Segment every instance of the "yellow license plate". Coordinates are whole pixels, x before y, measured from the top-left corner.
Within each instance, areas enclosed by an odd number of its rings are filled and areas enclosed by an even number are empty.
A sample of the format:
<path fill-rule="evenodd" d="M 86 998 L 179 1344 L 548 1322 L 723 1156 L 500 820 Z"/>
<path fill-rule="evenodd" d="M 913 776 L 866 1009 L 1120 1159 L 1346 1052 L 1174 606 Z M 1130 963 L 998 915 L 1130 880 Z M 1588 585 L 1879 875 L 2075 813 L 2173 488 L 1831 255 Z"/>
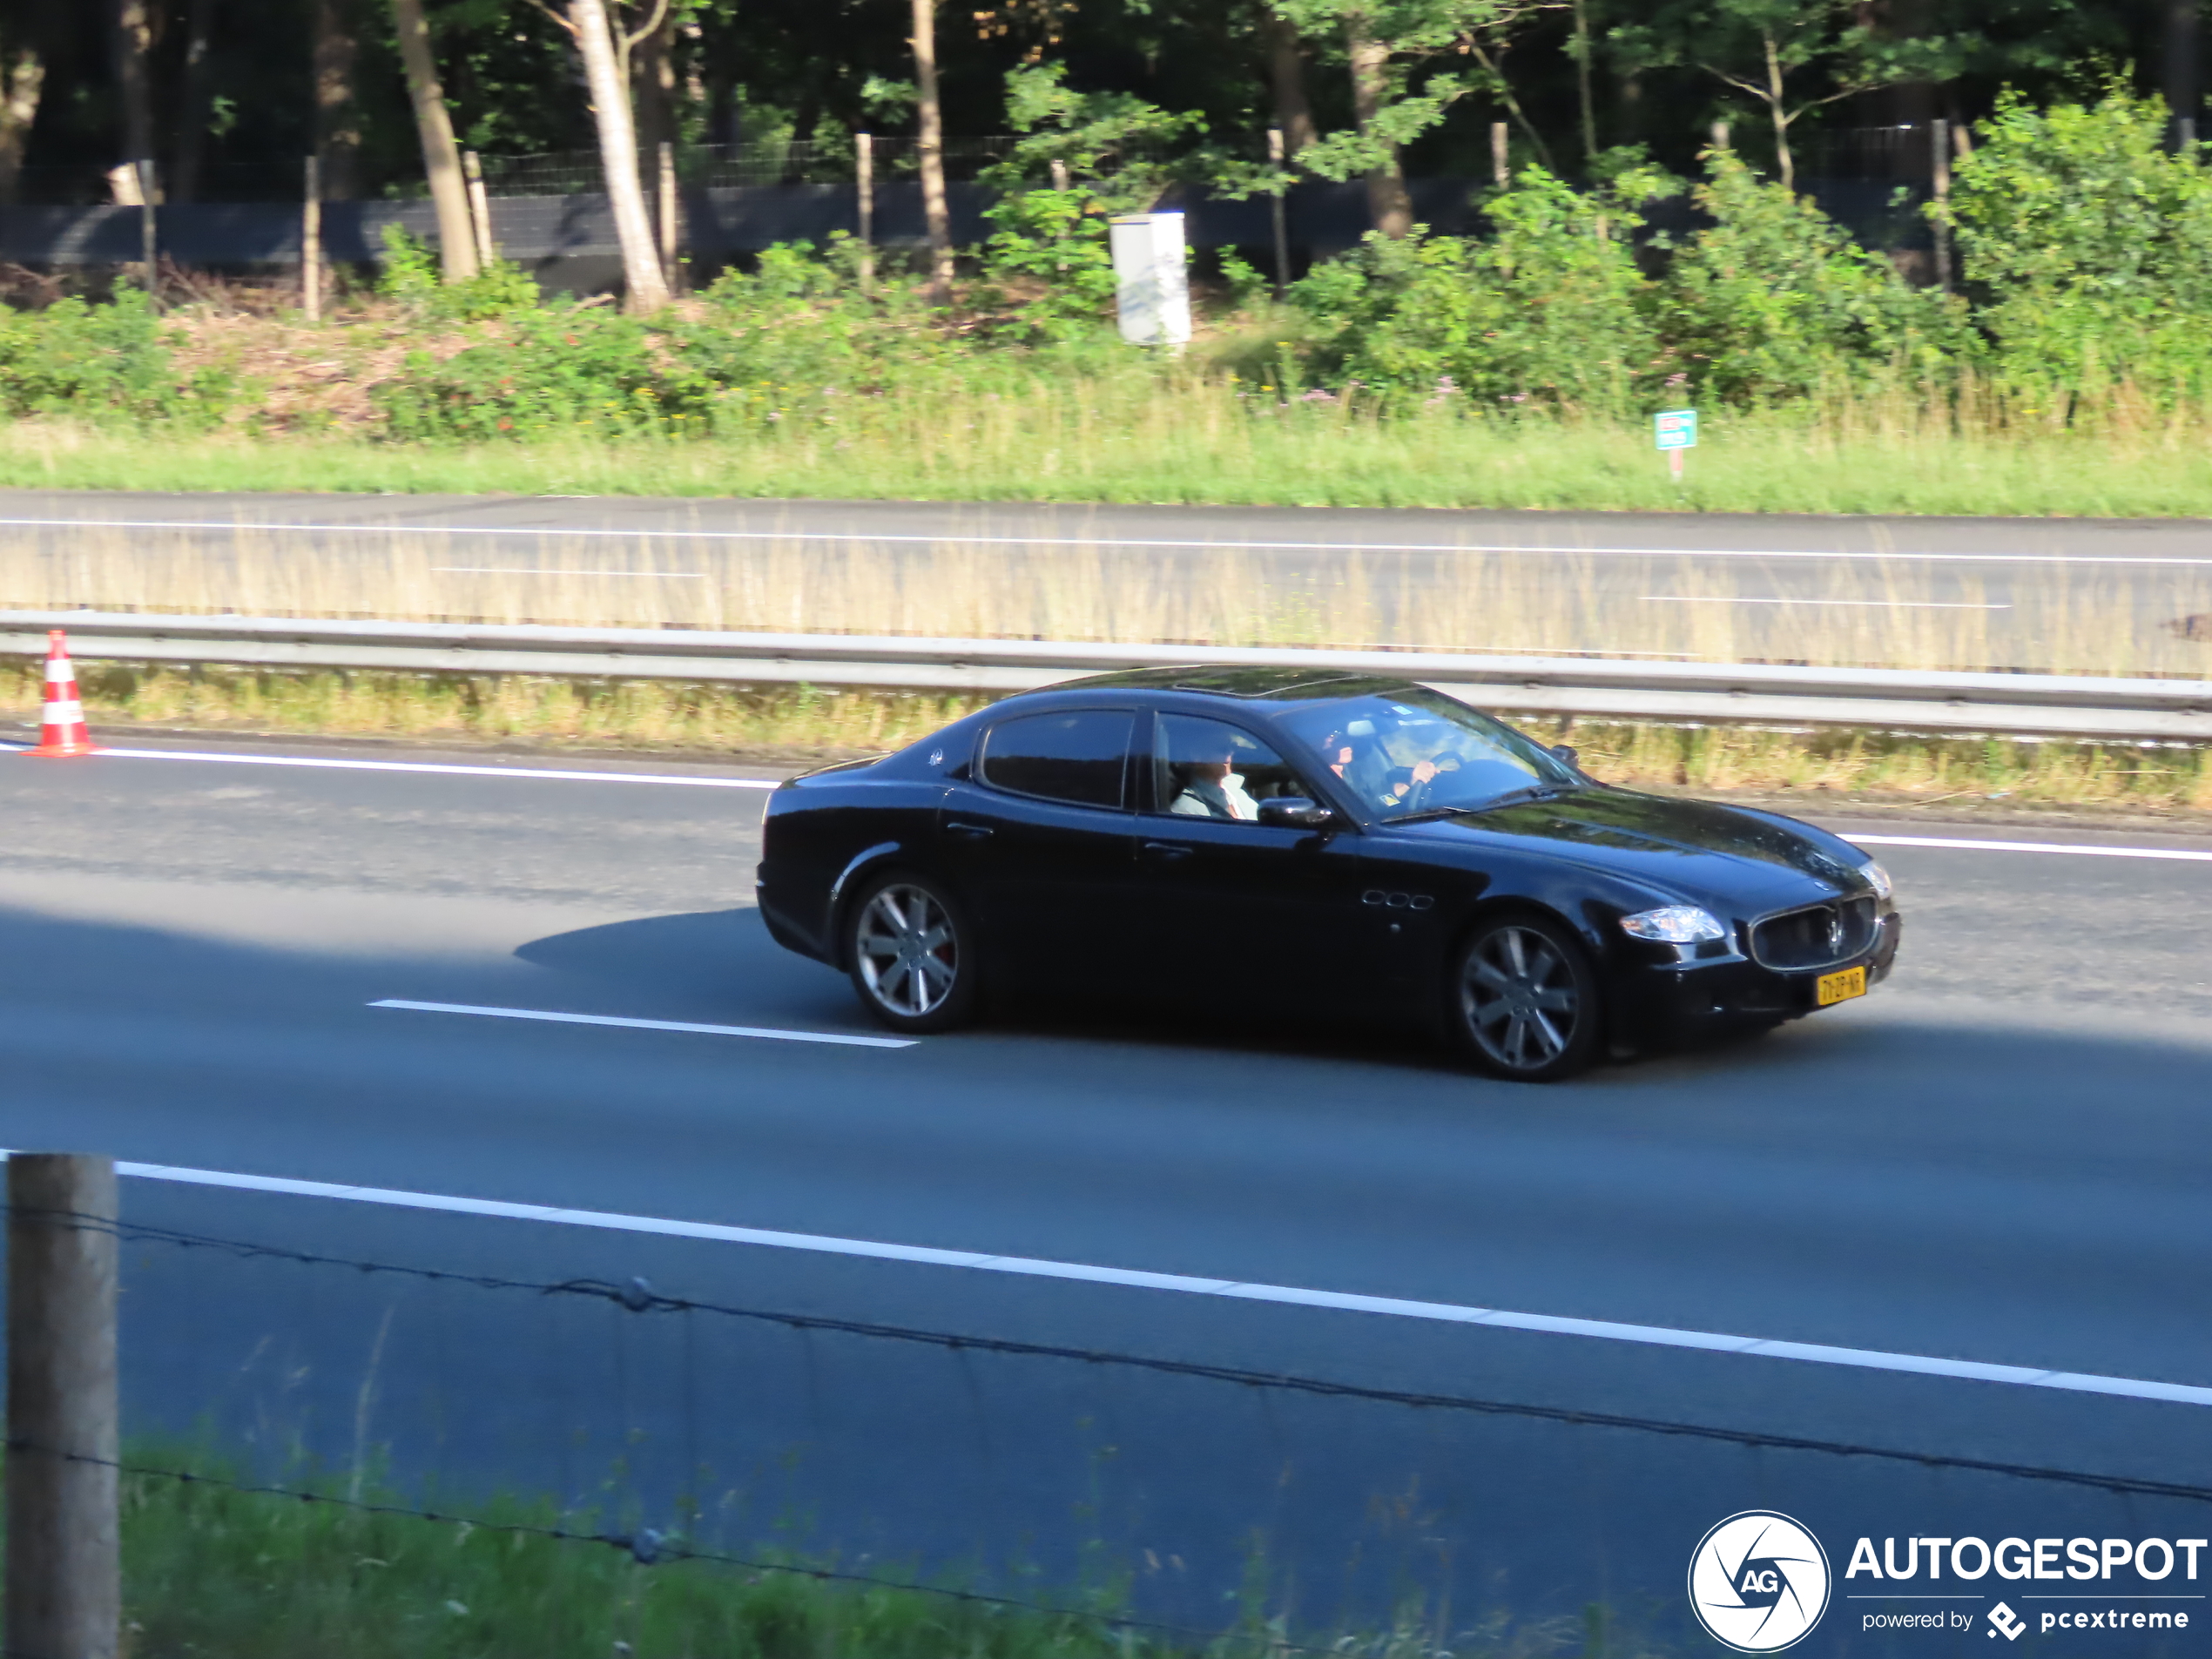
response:
<path fill-rule="evenodd" d="M 1859 966 L 1821 976 L 1817 982 L 1817 1005 L 1824 1008 L 1840 1001 L 1865 995 L 1867 992 L 1866 968 Z"/>

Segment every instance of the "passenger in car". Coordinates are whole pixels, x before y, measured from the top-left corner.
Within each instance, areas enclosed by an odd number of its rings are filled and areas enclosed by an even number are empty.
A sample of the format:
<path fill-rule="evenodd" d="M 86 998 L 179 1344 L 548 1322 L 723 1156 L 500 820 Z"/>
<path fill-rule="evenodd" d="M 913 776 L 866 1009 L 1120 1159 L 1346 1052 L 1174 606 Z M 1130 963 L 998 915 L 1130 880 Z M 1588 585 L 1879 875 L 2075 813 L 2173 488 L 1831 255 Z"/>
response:
<path fill-rule="evenodd" d="M 1235 757 L 1232 750 L 1219 759 L 1183 763 L 1172 769 L 1182 787 L 1169 806 L 1170 813 L 1243 821 L 1258 821 L 1258 805 L 1244 786 L 1244 778 L 1233 770 Z"/>

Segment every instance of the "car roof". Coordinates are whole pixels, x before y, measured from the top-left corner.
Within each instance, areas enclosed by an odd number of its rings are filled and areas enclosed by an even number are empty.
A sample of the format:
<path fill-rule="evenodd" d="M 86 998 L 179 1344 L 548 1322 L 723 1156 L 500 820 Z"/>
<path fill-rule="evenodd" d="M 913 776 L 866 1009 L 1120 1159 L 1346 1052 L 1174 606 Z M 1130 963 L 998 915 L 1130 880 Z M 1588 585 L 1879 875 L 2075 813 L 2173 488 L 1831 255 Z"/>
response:
<path fill-rule="evenodd" d="M 1413 683 L 1393 678 L 1288 666 L 1192 666 L 1117 671 L 1054 685 L 1039 690 L 1052 692 L 1134 690 L 1276 703 L 1331 701 L 1361 694 L 1403 692 Z"/>

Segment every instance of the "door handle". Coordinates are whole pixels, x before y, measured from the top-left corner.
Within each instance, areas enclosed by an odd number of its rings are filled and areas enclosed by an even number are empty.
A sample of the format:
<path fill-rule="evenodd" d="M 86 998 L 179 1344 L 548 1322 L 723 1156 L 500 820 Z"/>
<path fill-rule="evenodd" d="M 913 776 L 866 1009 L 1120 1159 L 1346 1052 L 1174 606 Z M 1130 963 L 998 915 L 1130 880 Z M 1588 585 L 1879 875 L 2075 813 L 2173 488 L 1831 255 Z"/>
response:
<path fill-rule="evenodd" d="M 1190 846 L 1155 841 L 1147 841 L 1143 844 L 1143 853 L 1167 860 L 1181 860 L 1190 857 L 1193 850 Z"/>
<path fill-rule="evenodd" d="M 948 834 L 979 840 L 990 837 L 995 832 L 991 826 L 954 821 L 948 823 L 945 827 Z"/>

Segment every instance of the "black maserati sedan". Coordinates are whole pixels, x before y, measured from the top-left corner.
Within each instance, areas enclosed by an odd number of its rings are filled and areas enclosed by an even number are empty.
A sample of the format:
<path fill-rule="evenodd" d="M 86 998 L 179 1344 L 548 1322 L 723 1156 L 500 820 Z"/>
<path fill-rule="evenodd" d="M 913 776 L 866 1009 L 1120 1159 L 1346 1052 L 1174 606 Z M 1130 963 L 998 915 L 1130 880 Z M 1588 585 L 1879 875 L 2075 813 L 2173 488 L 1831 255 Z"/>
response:
<path fill-rule="evenodd" d="M 898 752 L 792 778 L 769 796 L 757 894 L 765 925 L 781 945 L 846 971 L 873 1017 L 904 1033 L 943 1031 L 1017 994 L 1080 1006 L 1136 995 L 1209 1008 L 1241 1003 L 1326 1023 L 1413 1019 L 1492 1075 L 1531 1082 L 1566 1078 L 1603 1055 L 1782 1022 L 1864 995 L 1890 972 L 1901 932 L 1888 876 L 1858 847 L 1815 826 L 1777 814 L 1608 787 L 1583 773 L 1571 748 L 1551 748 L 1440 691 L 1398 679 L 1271 668 L 1147 670 L 1089 678 L 1008 698 Z"/>

